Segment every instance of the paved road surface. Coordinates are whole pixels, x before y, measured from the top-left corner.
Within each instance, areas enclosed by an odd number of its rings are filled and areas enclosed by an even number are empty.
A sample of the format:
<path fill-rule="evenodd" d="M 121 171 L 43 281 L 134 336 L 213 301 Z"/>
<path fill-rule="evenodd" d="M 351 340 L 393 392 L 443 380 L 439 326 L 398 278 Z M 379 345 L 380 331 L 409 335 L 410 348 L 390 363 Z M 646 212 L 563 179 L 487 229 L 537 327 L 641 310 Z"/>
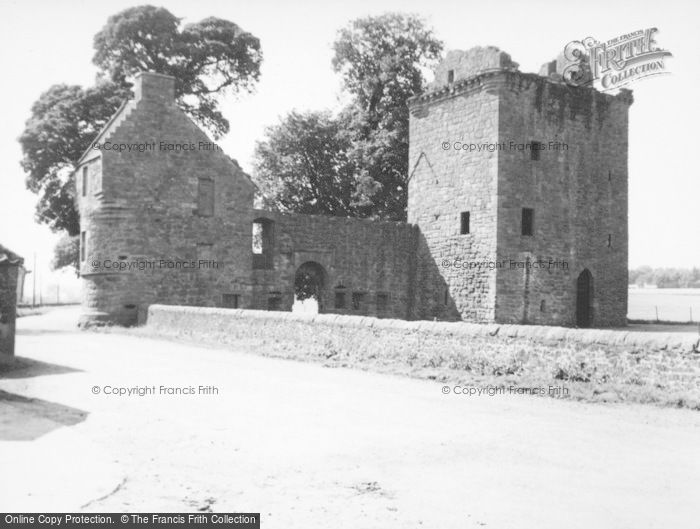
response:
<path fill-rule="evenodd" d="M 540 528 L 700 528 L 700 413 L 627 405 L 593 405 L 529 397 L 468 397 L 443 394 L 438 383 L 259 357 L 249 354 L 122 335 L 76 332 L 73 327 L 77 311 L 72 308 L 20 319 L 17 354 L 30 365 L 0 382 L 0 511 L 173 511 L 262 512 L 262 528 Z M 178 387 L 216 386 L 219 394 L 123 396 L 104 395 L 104 388 L 137 386 Z"/>

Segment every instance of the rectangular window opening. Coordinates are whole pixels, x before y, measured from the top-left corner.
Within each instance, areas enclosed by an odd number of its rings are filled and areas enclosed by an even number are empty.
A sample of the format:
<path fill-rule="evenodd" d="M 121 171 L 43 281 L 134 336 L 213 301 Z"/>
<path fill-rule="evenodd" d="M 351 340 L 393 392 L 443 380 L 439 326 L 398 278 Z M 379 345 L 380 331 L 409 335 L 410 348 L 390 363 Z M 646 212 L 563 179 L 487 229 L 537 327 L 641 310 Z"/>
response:
<path fill-rule="evenodd" d="M 377 293 L 376 301 L 377 309 L 377 313 L 385 313 L 388 309 L 389 297 L 389 293 Z"/>
<path fill-rule="evenodd" d="M 356 311 L 364 310 L 364 306 L 365 294 L 361 292 L 352 292 L 352 309 Z"/>
<path fill-rule="evenodd" d="M 222 306 L 225 308 L 235 308 L 233 309 L 239 308 L 240 294 L 222 294 Z"/>
<path fill-rule="evenodd" d="M 254 269 L 273 269 L 273 236 L 274 222 L 269 219 L 261 218 L 255 220 L 252 225 L 252 242 L 253 264 Z"/>
<path fill-rule="evenodd" d="M 86 259 L 86 233 L 84 230 L 82 233 L 81 231 L 80 242 L 80 258 L 81 262 L 85 261 Z"/>
<path fill-rule="evenodd" d="M 536 141 L 532 141 L 530 144 L 530 156 L 531 160 L 536 161 L 540 160 L 540 153 L 543 147 L 543 143 Z"/>
<path fill-rule="evenodd" d="M 336 309 L 345 309 L 346 307 L 346 292 L 344 291 L 336 291 L 335 294 L 335 304 L 334 304 Z"/>
<path fill-rule="evenodd" d="M 454 82 L 454 70 L 448 70 L 448 74 L 447 75 L 448 79 L 448 83 L 451 84 Z"/>
<path fill-rule="evenodd" d="M 470 212 L 461 212 L 460 223 L 460 234 L 470 234 Z"/>
<path fill-rule="evenodd" d="M 522 212 L 521 233 L 524 236 L 532 236 L 534 231 L 534 209 L 530 208 L 522 208 Z"/>
<path fill-rule="evenodd" d="M 280 311 L 281 309 L 282 299 L 281 294 L 277 293 L 272 293 L 268 298 L 268 311 Z"/>

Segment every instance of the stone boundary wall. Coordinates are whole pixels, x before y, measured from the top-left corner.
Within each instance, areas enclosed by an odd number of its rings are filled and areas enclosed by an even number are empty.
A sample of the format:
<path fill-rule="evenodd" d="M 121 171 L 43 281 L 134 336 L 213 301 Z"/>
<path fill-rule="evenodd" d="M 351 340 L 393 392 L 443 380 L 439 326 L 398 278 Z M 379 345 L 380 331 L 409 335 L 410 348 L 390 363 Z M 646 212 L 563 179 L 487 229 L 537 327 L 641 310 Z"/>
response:
<path fill-rule="evenodd" d="M 222 347 L 251 348 L 273 356 L 414 375 L 420 378 L 482 380 L 506 383 L 516 380 L 523 384 L 537 385 L 567 382 L 584 383 L 594 392 L 601 388 L 612 388 L 633 402 L 661 401 L 676 406 L 700 408 L 700 337 L 689 335 L 600 330 L 585 330 L 553 327 L 453 322 L 409 321 L 329 314 L 311 315 L 239 309 L 153 305 L 148 308 L 146 333 L 200 342 Z"/>
<path fill-rule="evenodd" d="M 213 332 L 232 331 L 244 324 L 252 337 L 257 333 L 256 329 L 264 328 L 269 338 L 291 339 L 294 331 L 307 335 L 307 325 L 331 327 L 342 333 L 348 330 L 347 339 L 352 342 L 353 329 L 364 328 L 378 332 L 382 330 L 443 336 L 446 340 L 470 337 L 518 338 L 544 344 L 569 343 L 606 346 L 622 346 L 633 349 L 643 349 L 648 352 L 665 350 L 696 355 L 700 367 L 700 337 L 676 333 L 623 331 L 501 324 L 483 324 L 456 322 L 410 321 L 368 317 L 326 314 L 314 315 L 253 310 L 161 305 L 152 305 L 148 308 L 147 325 L 154 330 L 171 331 L 204 334 L 209 330 Z"/>

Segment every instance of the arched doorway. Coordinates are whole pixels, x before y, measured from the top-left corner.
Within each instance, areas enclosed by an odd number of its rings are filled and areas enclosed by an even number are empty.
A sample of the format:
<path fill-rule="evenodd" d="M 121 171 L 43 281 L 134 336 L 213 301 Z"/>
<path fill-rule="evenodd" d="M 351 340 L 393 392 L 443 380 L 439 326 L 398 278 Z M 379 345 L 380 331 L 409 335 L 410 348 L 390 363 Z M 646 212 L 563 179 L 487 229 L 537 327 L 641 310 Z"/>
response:
<path fill-rule="evenodd" d="M 576 287 L 576 326 L 583 328 L 591 327 L 593 316 L 593 278 L 591 273 L 588 269 L 584 269 L 578 276 Z"/>
<path fill-rule="evenodd" d="M 322 313 L 324 308 L 326 279 L 327 275 L 323 267 L 315 261 L 307 261 L 298 268 L 295 275 L 294 292 L 294 304 L 292 308 L 292 312 L 313 313 Z"/>

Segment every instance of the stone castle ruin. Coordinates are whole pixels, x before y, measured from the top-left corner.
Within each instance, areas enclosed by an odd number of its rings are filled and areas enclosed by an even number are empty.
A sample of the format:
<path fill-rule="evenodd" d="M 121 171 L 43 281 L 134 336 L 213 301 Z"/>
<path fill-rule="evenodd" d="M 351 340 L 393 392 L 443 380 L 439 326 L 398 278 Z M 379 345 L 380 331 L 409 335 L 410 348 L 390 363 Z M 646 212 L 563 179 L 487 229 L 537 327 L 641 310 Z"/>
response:
<path fill-rule="evenodd" d="M 81 222 L 80 271 L 84 285 L 82 322 L 136 323 L 139 312 L 152 303 L 290 311 L 301 287 L 316 298 L 319 312 L 393 318 L 536 324 L 588 327 L 625 325 L 627 308 L 627 171 L 629 90 L 613 95 L 562 83 L 554 62 L 544 66 L 541 75 L 520 72 L 507 54 L 491 47 L 449 52 L 427 91 L 411 100 L 408 223 L 273 212 L 254 208 L 255 185 L 237 163 L 221 151 L 175 104 L 174 78 L 154 73 L 140 73 L 135 80 L 134 97 L 119 109 L 78 163 L 75 176 Z"/>

